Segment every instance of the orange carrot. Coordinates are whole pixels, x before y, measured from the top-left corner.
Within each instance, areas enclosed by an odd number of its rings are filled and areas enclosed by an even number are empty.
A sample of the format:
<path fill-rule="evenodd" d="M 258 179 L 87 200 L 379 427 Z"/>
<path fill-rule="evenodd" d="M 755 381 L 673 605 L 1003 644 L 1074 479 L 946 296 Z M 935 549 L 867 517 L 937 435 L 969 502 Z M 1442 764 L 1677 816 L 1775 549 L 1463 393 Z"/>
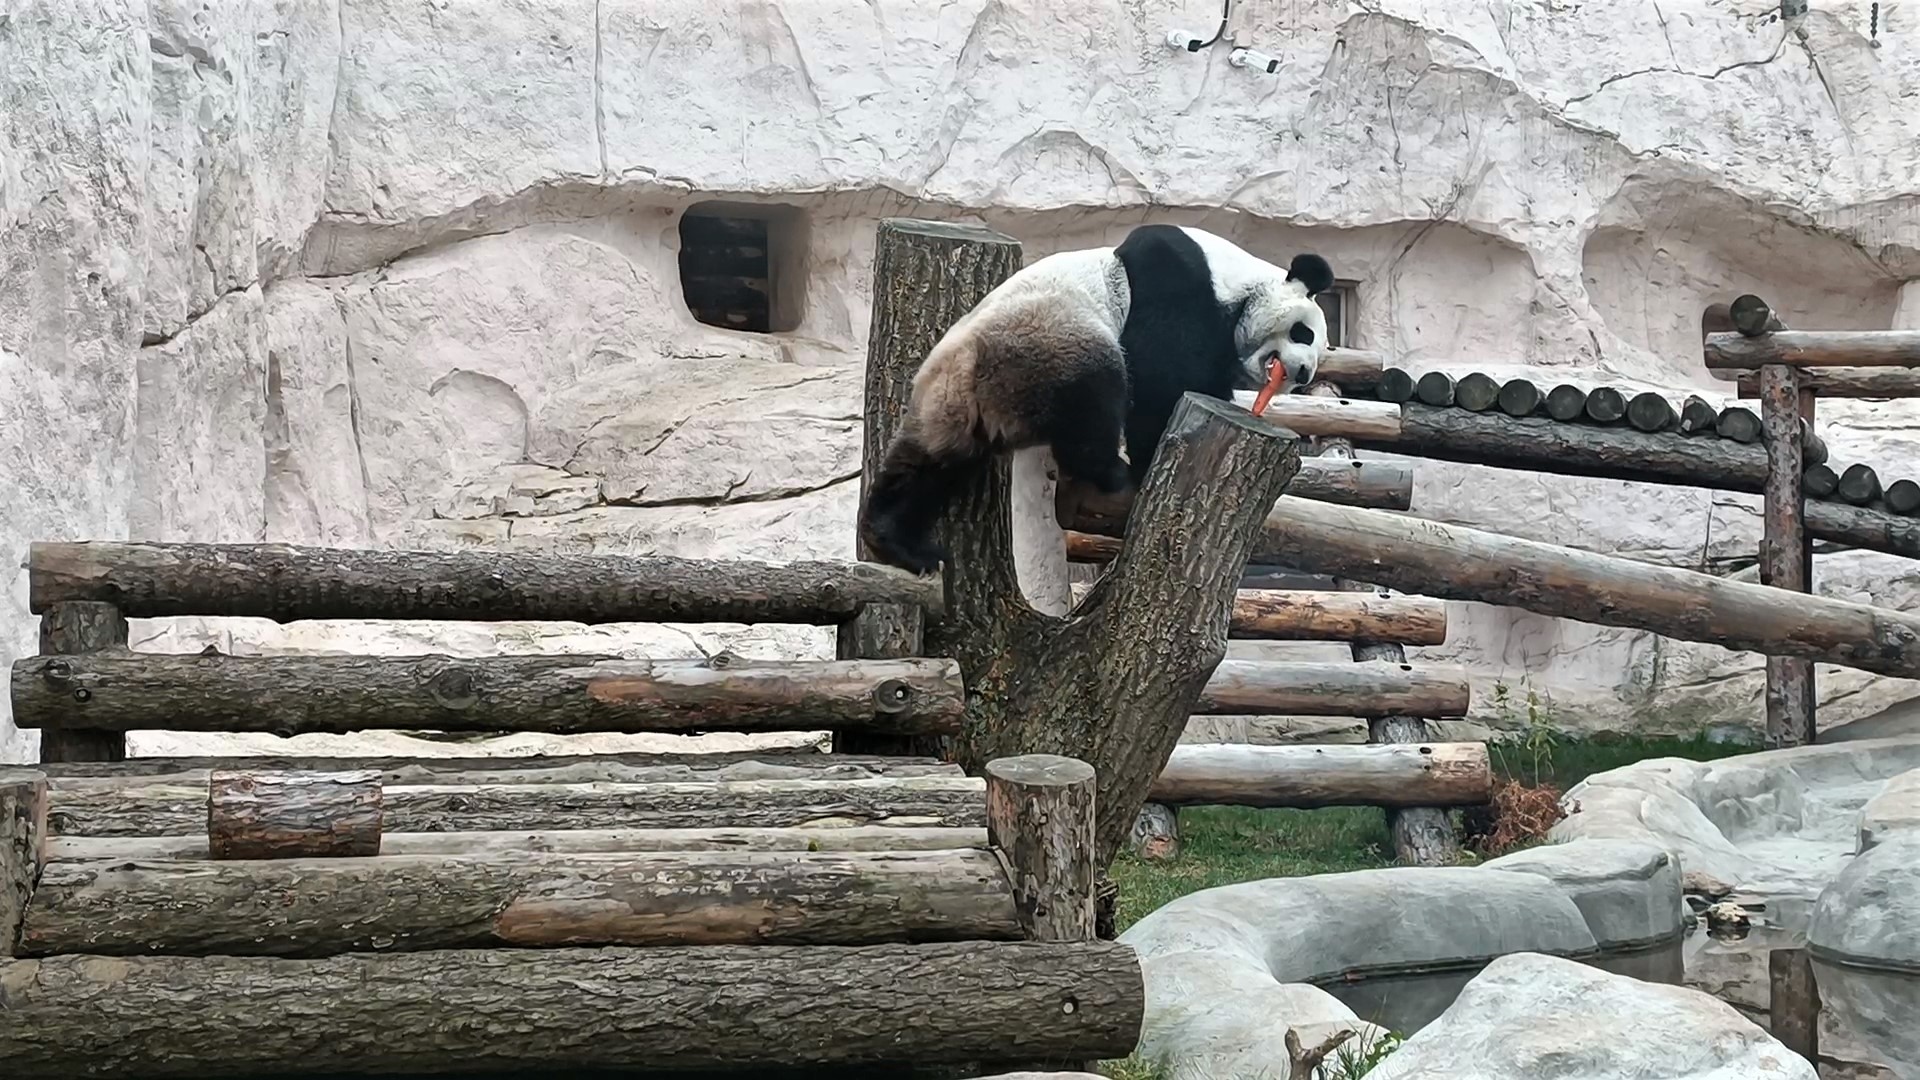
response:
<path fill-rule="evenodd" d="M 1277 360 L 1270 365 L 1268 380 L 1257 396 L 1251 410 L 1252 415 L 1257 417 L 1262 416 L 1287 377 L 1284 363 Z"/>

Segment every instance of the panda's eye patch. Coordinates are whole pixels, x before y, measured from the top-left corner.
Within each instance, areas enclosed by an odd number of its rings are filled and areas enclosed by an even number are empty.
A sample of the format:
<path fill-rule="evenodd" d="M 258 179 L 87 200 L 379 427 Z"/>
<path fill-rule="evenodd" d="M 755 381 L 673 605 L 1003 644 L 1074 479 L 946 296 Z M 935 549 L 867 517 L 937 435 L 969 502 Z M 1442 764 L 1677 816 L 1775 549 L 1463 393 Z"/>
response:
<path fill-rule="evenodd" d="M 1315 340 L 1314 330 L 1303 322 L 1293 324 L 1288 335 L 1291 342 L 1303 345 L 1312 345 Z"/>

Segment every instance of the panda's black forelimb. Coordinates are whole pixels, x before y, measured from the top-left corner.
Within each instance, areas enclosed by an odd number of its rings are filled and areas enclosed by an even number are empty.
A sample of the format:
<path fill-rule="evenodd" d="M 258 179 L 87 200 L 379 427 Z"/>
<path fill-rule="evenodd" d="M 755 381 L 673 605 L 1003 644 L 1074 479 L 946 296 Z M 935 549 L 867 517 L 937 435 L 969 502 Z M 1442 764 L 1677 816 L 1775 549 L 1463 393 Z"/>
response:
<path fill-rule="evenodd" d="M 904 432 L 890 443 L 870 486 L 860 525 L 861 538 L 876 561 L 919 575 L 931 573 L 946 559 L 946 553 L 934 533 L 944 508 L 964 476 L 965 461 L 943 461 L 932 454 L 909 432 Z"/>

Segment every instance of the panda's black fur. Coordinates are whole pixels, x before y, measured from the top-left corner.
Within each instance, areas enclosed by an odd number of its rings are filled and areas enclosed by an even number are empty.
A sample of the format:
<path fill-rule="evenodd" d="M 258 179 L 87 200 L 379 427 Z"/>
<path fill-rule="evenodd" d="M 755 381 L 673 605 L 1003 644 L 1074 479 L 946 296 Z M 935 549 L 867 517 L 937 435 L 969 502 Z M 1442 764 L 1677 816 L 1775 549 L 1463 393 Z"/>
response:
<path fill-rule="evenodd" d="M 1186 391 L 1229 401 L 1235 389 L 1256 389 L 1263 383 L 1266 357 L 1282 356 L 1297 389 L 1309 381 L 1325 345 L 1324 317 L 1311 297 L 1333 285 L 1331 269 L 1318 255 L 1301 254 L 1283 271 L 1200 229 L 1147 224 L 1132 230 L 1117 248 L 1060 253 L 1037 261 L 1009 278 L 948 331 L 917 372 L 907 417 L 887 449 L 861 514 L 861 535 L 874 559 L 916 573 L 930 572 L 945 558 L 933 534 L 948 498 L 973 462 L 987 453 L 1049 444 L 1063 473 L 1110 495 L 1142 481 L 1175 407 Z"/>

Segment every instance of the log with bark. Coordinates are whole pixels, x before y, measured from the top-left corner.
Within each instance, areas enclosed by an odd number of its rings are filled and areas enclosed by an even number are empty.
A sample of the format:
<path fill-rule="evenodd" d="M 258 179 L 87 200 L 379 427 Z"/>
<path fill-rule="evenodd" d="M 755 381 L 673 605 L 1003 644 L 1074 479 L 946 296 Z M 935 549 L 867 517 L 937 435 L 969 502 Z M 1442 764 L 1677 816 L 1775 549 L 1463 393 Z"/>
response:
<path fill-rule="evenodd" d="M 84 600 L 53 603 L 40 610 L 40 655 L 47 656 L 83 654 L 124 649 L 128 642 L 128 625 L 120 608 L 108 603 Z M 119 762 L 126 758 L 126 733 L 71 727 L 41 732 L 41 761 L 45 763 L 86 762 Z"/>
<path fill-rule="evenodd" d="M 1095 771 L 1084 762 L 1059 756 L 1038 754 L 994 760 L 986 765 L 988 829 L 998 858 L 1004 858 L 1019 930 L 1026 939 L 1040 941 L 1090 941 L 1094 939 L 1096 866 L 1094 859 Z"/>
<path fill-rule="evenodd" d="M 1242 589 L 1236 593 L 1229 630 L 1234 639 L 1395 642 L 1411 645 L 1438 645 L 1447 639 L 1447 613 L 1445 603 L 1422 598 L 1350 592 L 1291 591 Z M 1090 591 L 1091 585 L 1074 586 L 1076 602 Z"/>
<path fill-rule="evenodd" d="M 1855 368 L 1829 367 L 1800 369 L 1800 381 L 1803 389 L 1810 390 L 1816 397 L 1880 400 L 1906 399 L 1920 397 L 1920 371 L 1902 368 Z M 1737 394 L 1742 399 L 1757 399 L 1760 395 L 1759 371 L 1743 372 L 1737 376 Z"/>
<path fill-rule="evenodd" d="M 984 782 L 973 777 L 929 776 L 842 781 L 782 780 L 632 784 L 608 783 L 562 783 L 390 786 L 383 789 L 383 826 L 389 832 L 669 828 L 785 828 L 836 822 L 882 825 L 984 827 Z M 49 823 L 53 835 L 164 836 L 204 831 L 208 786 L 158 779 L 144 786 L 69 791 L 57 788 L 51 792 Z"/>
<path fill-rule="evenodd" d="M 1920 483 L 1910 479 L 1901 479 L 1893 482 L 1886 487 L 1883 497 L 1887 508 L 1899 515 L 1912 515 L 1920 511 Z"/>
<path fill-rule="evenodd" d="M 1410 509 L 1413 478 L 1410 464 L 1371 459 L 1302 458 L 1300 471 L 1288 485 L 1288 494 L 1349 505 L 1398 510 Z M 1136 494 L 1132 491 L 1110 496 L 1096 496 L 1079 500 L 1071 520 L 1060 523 L 1065 527 L 1085 533 L 1117 538 L 1124 536 L 1125 525 Z"/>
<path fill-rule="evenodd" d="M 633 660 L 588 656 L 360 656 L 336 655 L 234 656 L 118 653 L 24 658 L 13 665 L 14 720 L 20 727 L 85 727 L 122 731 L 149 729 L 294 734 L 368 730 L 599 732 L 785 731 L 856 727 L 910 733 L 953 732 L 962 718 L 964 692 L 956 663 L 945 659 L 818 661 L 748 661 L 725 654 L 700 660 Z"/>
<path fill-rule="evenodd" d="M 1429 718 L 1461 717 L 1467 713 L 1471 692 L 1466 678 L 1416 669 L 1407 664 L 1375 663 L 1314 663 L 1227 659 L 1219 665 L 1193 710 L 1196 715 L 1267 715 L 1381 717 L 1401 715 Z"/>
<path fill-rule="evenodd" d="M 1824 499 L 1836 494 L 1838 487 L 1838 476 L 1830 466 L 1822 464 L 1809 467 L 1802 474 L 1802 487 L 1805 494 Z"/>
<path fill-rule="evenodd" d="M 1487 411 L 1496 405 L 1501 388 L 1499 383 L 1484 373 L 1472 372 L 1460 378 L 1455 385 L 1455 402 L 1459 407 L 1475 412 Z"/>
<path fill-rule="evenodd" d="M 1415 398 L 1420 402 L 1432 407 L 1451 407 L 1455 400 L 1455 386 L 1451 377 L 1440 371 L 1430 371 L 1421 376 L 1415 386 Z"/>
<path fill-rule="evenodd" d="M 1385 369 L 1383 355 L 1374 351 L 1329 346 L 1322 354 L 1315 378 L 1332 382 L 1346 391 L 1369 390 L 1379 385 Z"/>
<path fill-rule="evenodd" d="M 1592 422 L 1604 425 L 1614 424 L 1625 417 L 1627 409 L 1627 398 L 1621 391 L 1612 387 L 1600 386 L 1588 392 L 1585 410 L 1585 417 Z"/>
<path fill-rule="evenodd" d="M 1348 398 L 1316 397 L 1297 394 L 1287 394 L 1272 398 L 1262 420 L 1287 432 L 1306 438 L 1337 437 L 1356 430 L 1377 438 L 1392 438 L 1399 428 L 1401 421 L 1401 409 L 1389 403 Z M 1237 391 L 1235 401 L 1243 408 L 1250 405 L 1253 395 Z"/>
<path fill-rule="evenodd" d="M 938 582 L 874 564 L 822 561 L 767 563 L 758 561 L 491 551 L 434 552 L 329 548 L 286 545 L 99 542 L 35 542 L 29 550 L 29 603 L 36 614 L 66 600 L 114 603 L 125 617 L 215 616 L 256 617 L 282 622 L 310 619 L 550 620 L 587 622 L 710 622 L 836 624 L 853 617 L 869 603 L 912 603 L 938 611 L 942 599 Z"/>
<path fill-rule="evenodd" d="M 1178 747 L 1152 789 L 1152 801 L 1173 806 L 1200 805 L 1313 808 L 1334 806 L 1441 807 L 1485 804 L 1491 796 L 1492 778 L 1487 748 L 1481 743 L 1398 743 L 1366 745 L 1296 745 L 1184 744 Z"/>
<path fill-rule="evenodd" d="M 19 954 L 329 956 L 348 952 L 510 947 L 792 944 L 849 945 L 948 940 L 1021 940 L 1022 926 L 1007 872 L 991 850 L 960 849 L 922 852 L 622 852 L 601 854 L 391 855 L 358 858 L 219 861 L 50 862 L 24 921 Z"/>
<path fill-rule="evenodd" d="M 1523 378 L 1514 378 L 1503 384 L 1498 395 L 1497 402 L 1502 412 L 1514 416 L 1526 416 L 1535 414 L 1543 407 L 1545 396 L 1535 383 Z"/>
<path fill-rule="evenodd" d="M 28 910 L 46 853 L 49 796 L 46 776 L 37 770 L 0 766 L 0 960 L 13 955 L 23 917 Z"/>
<path fill-rule="evenodd" d="M 1678 428 L 1683 434 L 1696 435 L 1717 435 L 1718 410 L 1697 395 L 1689 395 L 1684 401 Z"/>
<path fill-rule="evenodd" d="M 1759 570 L 1761 583 L 1791 592 L 1807 592 L 1810 585 L 1804 506 L 1800 398 L 1795 369 L 1772 364 L 1762 371 L 1769 391 L 1763 399 L 1763 421 L 1769 472 L 1764 486 L 1763 525 Z M 1765 662 L 1766 742 L 1775 748 L 1813 742 L 1815 701 L 1812 663 L 1803 657 L 1768 657 Z M 1734 320 L 1765 332 L 1765 318 L 1740 305 L 1759 298 L 1746 295 L 1734 304 Z"/>
<path fill-rule="evenodd" d="M 0 1031 L 0 1054 L 10 1080 L 201 1080 L 277 1075 L 523 1070 L 548 1076 L 599 1068 L 704 1069 L 996 1061 L 1012 1056 L 1102 1059 L 1126 1057 L 1135 1047 L 1143 1019 L 1144 984 L 1135 951 L 1117 943 L 963 942 L 853 947 L 733 946 L 631 949 L 457 950 L 299 960 L 267 957 L 58 957 L 0 963 L 8 1010 Z M 768 1022 L 778 1016 L 805 1017 L 798 1025 Z"/>
<path fill-rule="evenodd" d="M 210 773 L 206 830 L 211 858 L 225 860 L 374 856 L 380 853 L 382 834 L 382 787 L 378 773 L 368 770 L 348 772 L 252 772 L 221 770 Z"/>
<path fill-rule="evenodd" d="M 1656 433 L 1677 427 L 1679 417 L 1669 401 L 1661 394 L 1649 391 L 1637 394 L 1627 401 L 1626 414 L 1630 426 L 1644 433 Z"/>
<path fill-rule="evenodd" d="M 1729 439 L 1741 444 L 1753 444 L 1761 438 L 1762 426 L 1758 417 L 1752 410 L 1738 406 L 1731 406 L 1721 410 L 1716 420 L 1715 431 L 1723 439 Z"/>
<path fill-rule="evenodd" d="M 1711 370 L 1757 370 L 1769 364 L 1816 368 L 1873 367 L 1920 368 L 1920 330 L 1880 330 L 1876 331 L 1784 331 L 1749 337 L 1739 333 L 1709 333 L 1703 344 L 1706 366 Z"/>
<path fill-rule="evenodd" d="M 1417 391 L 1417 379 L 1402 368 L 1385 368 L 1376 387 L 1376 396 L 1380 400 L 1396 404 L 1401 404 L 1415 399 Z"/>
<path fill-rule="evenodd" d="M 1770 655 L 1786 655 L 1907 678 L 1920 677 L 1920 616 L 1846 601 L 1722 579 L 1705 574 L 1385 513 L 1281 498 L 1268 522 L 1267 533 L 1285 543 L 1308 568 L 1347 577 L 1364 577 L 1389 587 L 1436 597 L 1509 606 L 1539 614 L 1649 631 L 1670 637 Z"/>
<path fill-rule="evenodd" d="M 1849 466 L 1840 474 L 1836 488 L 1836 494 L 1848 503 L 1858 506 L 1868 506 L 1881 497 L 1881 484 L 1875 471 L 1867 465 L 1857 463 Z"/>
<path fill-rule="evenodd" d="M 1585 416 L 1588 396 L 1584 390 L 1570 384 L 1558 384 L 1548 392 L 1546 403 L 1547 414 L 1555 421 L 1570 422 Z"/>

